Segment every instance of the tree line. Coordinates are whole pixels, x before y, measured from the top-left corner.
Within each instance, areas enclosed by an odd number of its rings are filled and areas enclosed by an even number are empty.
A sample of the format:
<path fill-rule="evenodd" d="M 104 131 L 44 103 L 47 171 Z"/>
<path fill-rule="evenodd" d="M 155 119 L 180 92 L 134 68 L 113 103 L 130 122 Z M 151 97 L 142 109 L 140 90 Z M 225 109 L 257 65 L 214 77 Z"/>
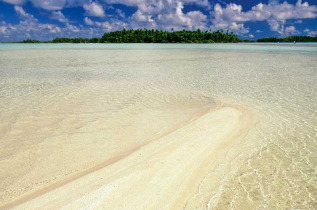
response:
<path fill-rule="evenodd" d="M 84 38 L 69 38 L 59 37 L 49 41 L 42 41 L 30 39 L 23 40 L 17 43 L 100 43 L 100 38 L 90 38 L 92 39 Z"/>
<path fill-rule="evenodd" d="M 246 40 L 239 39 L 239 37 L 232 32 L 219 30 L 211 32 L 210 30 L 205 31 L 201 31 L 200 29 L 192 31 L 190 30 L 186 30 L 174 31 L 172 28 L 171 31 L 148 29 L 124 29 L 123 30 L 104 33 L 101 38 L 71 38 L 59 37 L 49 41 L 42 42 L 37 40 L 27 39 L 18 43 L 226 43 L 249 42 L 313 42 L 317 42 L 317 37 L 303 36 L 293 36 L 282 38 L 271 37 L 267 38 L 263 38 L 256 40 Z"/>
<path fill-rule="evenodd" d="M 149 29 L 135 29 L 137 30 L 129 29 L 130 30 L 123 29 L 123 30 L 106 33 L 100 38 L 71 38 L 59 37 L 52 40 L 43 42 L 44 43 L 234 43 L 242 41 L 233 32 L 228 31 L 224 32 L 220 30 L 212 32 L 210 31 L 201 31 L 200 29 L 193 31 L 186 30 L 176 31 L 172 29 L 169 31 Z M 37 40 L 28 39 L 18 42 L 21 43 L 42 43 Z"/>
<path fill-rule="evenodd" d="M 259 39 L 258 38 L 257 42 L 295 42 L 293 41 L 300 42 L 317 42 L 317 37 L 305 36 L 292 36 L 288 37 L 282 38 L 271 37 Z"/>
<path fill-rule="evenodd" d="M 233 32 L 229 33 L 228 30 L 226 33 L 220 30 L 212 32 L 208 31 L 201 31 L 200 29 L 193 31 L 186 30 L 176 31 L 171 30 L 171 31 L 158 30 L 150 29 L 152 30 L 144 29 L 139 29 L 135 30 L 131 29 L 130 30 L 122 29 L 124 30 L 105 33 L 100 40 L 101 43 L 228 43 L 239 42 L 240 40 L 237 35 L 233 34 Z"/>

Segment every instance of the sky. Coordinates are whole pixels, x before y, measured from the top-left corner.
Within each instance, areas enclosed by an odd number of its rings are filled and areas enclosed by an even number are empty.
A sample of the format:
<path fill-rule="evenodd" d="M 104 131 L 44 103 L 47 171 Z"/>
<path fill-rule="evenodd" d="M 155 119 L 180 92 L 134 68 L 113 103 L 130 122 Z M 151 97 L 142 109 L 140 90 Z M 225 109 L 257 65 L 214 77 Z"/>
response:
<path fill-rule="evenodd" d="M 302 35 L 317 36 L 317 0 L 288 0 L 284 1 L 274 0 L 94 0 L 0 0 L 0 42 L 19 41 L 24 39 L 51 40 L 57 37 L 83 37 L 87 38 L 100 37 L 106 32 L 127 29 L 137 29 L 141 28 L 171 30 L 198 30 L 228 30 L 233 32 L 243 39 L 256 39 L 266 37 L 282 37 L 296 35 Z"/>

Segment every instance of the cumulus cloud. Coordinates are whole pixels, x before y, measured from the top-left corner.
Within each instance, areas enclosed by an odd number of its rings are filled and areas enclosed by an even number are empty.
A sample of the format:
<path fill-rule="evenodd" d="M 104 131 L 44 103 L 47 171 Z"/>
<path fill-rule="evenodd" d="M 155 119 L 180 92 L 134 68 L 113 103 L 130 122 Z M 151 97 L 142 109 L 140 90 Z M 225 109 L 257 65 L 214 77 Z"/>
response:
<path fill-rule="evenodd" d="M 94 25 L 94 23 L 90 18 L 86 17 L 84 19 L 85 24 L 88 25 Z"/>
<path fill-rule="evenodd" d="M 5 35 L 7 35 L 8 31 L 7 27 L 2 25 L 0 27 L 0 34 Z"/>
<path fill-rule="evenodd" d="M 167 9 L 168 7 L 168 5 L 172 5 L 178 2 L 180 2 L 184 4 L 194 4 L 200 6 L 205 7 L 205 9 L 210 9 L 211 4 L 210 4 L 208 0 L 102 0 L 110 4 L 123 4 L 129 6 L 133 6 L 137 7 L 142 10 L 145 9 L 150 9 L 149 13 L 150 12 L 157 12 L 162 10 L 163 9 Z"/>
<path fill-rule="evenodd" d="M 36 20 L 33 15 L 25 12 L 25 10 L 20 6 L 15 5 L 14 8 L 15 11 L 20 17 L 21 18 L 25 21 L 27 21 L 31 23 L 33 22 L 37 22 L 37 18 Z"/>
<path fill-rule="evenodd" d="M 132 19 L 133 19 L 139 22 L 151 22 L 151 15 L 144 14 L 141 10 L 138 10 L 133 14 Z"/>
<path fill-rule="evenodd" d="M 1 1 L 12 4 L 17 5 L 21 5 L 27 2 L 31 2 L 34 6 L 39 8 L 51 11 L 54 10 L 60 10 L 67 7 L 84 6 L 82 5 L 87 4 L 91 1 L 89 0 L 1 0 Z"/>
<path fill-rule="evenodd" d="M 27 16 L 26 12 L 24 10 L 21 6 L 14 6 L 14 11 L 15 9 L 16 13 L 24 17 Z"/>
<path fill-rule="evenodd" d="M 3 0 L 4 2 L 12 4 L 19 5 L 25 3 L 25 0 Z"/>
<path fill-rule="evenodd" d="M 66 6 L 67 0 L 30 0 L 33 4 L 36 8 L 37 7 L 47 10 L 60 10 L 64 8 Z"/>
<path fill-rule="evenodd" d="M 275 31 L 281 34 L 290 33 L 294 33 L 297 31 L 293 29 L 292 31 L 293 27 L 285 27 L 286 21 L 293 19 L 298 19 L 317 18 L 317 6 L 310 5 L 306 2 L 302 3 L 302 1 L 298 0 L 295 5 L 287 3 L 286 1 L 280 4 L 275 1 L 267 4 L 260 3 L 253 7 L 249 11 L 243 12 L 242 10 L 242 6 L 233 3 L 227 4 L 224 8 L 219 4 L 215 4 L 214 10 L 211 14 L 213 18 L 212 21 L 215 27 L 215 28 L 226 29 L 224 28 L 230 29 L 230 24 L 235 23 L 242 23 L 252 21 L 267 21 L 272 31 Z M 241 30 L 245 30 L 244 28 L 240 27 Z"/>
<path fill-rule="evenodd" d="M 0 21 L 0 39 L 4 41 L 17 41 L 22 40 L 28 38 L 43 40 L 50 40 L 57 37 L 75 37 L 82 36 L 83 34 L 87 37 L 100 36 L 104 33 L 103 29 L 97 29 L 99 28 L 93 29 L 84 28 L 81 26 L 77 26 L 67 23 L 66 22 L 64 28 L 54 24 L 47 24 L 39 23 L 38 19 L 36 19 L 33 15 L 28 13 L 20 6 L 15 5 L 14 10 L 19 16 L 21 21 L 17 24 L 13 25 L 4 21 Z"/>
<path fill-rule="evenodd" d="M 316 36 L 317 35 L 317 31 L 314 31 L 309 29 L 305 29 L 304 32 L 309 36 Z"/>
<path fill-rule="evenodd" d="M 285 28 L 285 32 L 287 35 L 291 35 L 298 34 L 299 33 L 294 26 L 290 26 Z"/>
<path fill-rule="evenodd" d="M 27 22 L 30 22 L 30 31 L 26 32 L 31 36 L 37 25 L 38 26 L 48 33 L 67 35 L 67 32 L 71 36 L 78 34 L 82 36 L 92 36 L 94 32 L 96 37 L 106 31 L 117 30 L 124 28 L 143 28 L 172 29 L 179 30 L 184 29 L 195 30 L 199 28 L 203 30 L 211 29 L 216 30 L 220 29 L 232 31 L 241 36 L 252 38 L 254 33 L 260 33 L 263 31 L 258 30 L 251 33 L 247 23 L 250 22 L 263 21 L 267 23 L 272 31 L 276 32 L 282 35 L 300 34 L 300 33 L 295 27 L 305 19 L 317 17 L 317 6 L 298 0 L 296 4 L 291 4 L 287 2 L 273 1 L 269 1 L 269 3 L 260 3 L 245 11 L 239 3 L 233 3 L 227 4 L 224 2 L 216 4 L 212 7 L 208 0 L 101 0 L 97 1 L 87 0 L 0 0 L 15 5 L 14 9 L 21 19 L 19 25 L 11 25 L 7 23 L 1 23 L 0 34 L 7 34 L 24 24 L 24 29 L 27 30 Z M 25 2 L 31 2 L 35 7 L 50 11 L 48 17 L 65 24 L 61 26 L 52 24 L 42 24 L 31 14 L 26 13 L 22 7 Z M 84 8 L 85 12 L 83 19 L 84 26 L 76 26 L 69 23 L 73 20 L 68 20 L 61 11 L 64 8 L 78 6 Z M 122 4 L 129 7 L 134 7 L 137 11 L 133 14 L 126 13 L 116 7 L 117 4 Z M 195 5 L 191 11 L 183 9 L 189 5 Z M 112 10 L 112 15 L 106 14 L 104 8 Z M 316 31 L 305 31 L 308 35 L 313 35 Z M 97 21 L 92 17 L 104 17 Z"/>
<path fill-rule="evenodd" d="M 133 26 L 135 27 L 140 26 L 145 27 L 169 29 L 173 28 L 177 30 L 182 29 L 198 29 L 196 28 L 206 29 L 207 25 L 206 21 L 208 17 L 200 11 L 192 11 L 185 13 L 183 11 L 185 3 L 199 3 L 201 4 L 205 1 L 195 1 L 191 0 L 183 1 L 172 1 L 174 0 L 166 1 L 153 1 L 145 1 L 141 3 L 135 3 L 138 8 L 138 10 L 132 15 L 131 20 Z M 128 2 L 131 4 L 133 2 Z"/>
<path fill-rule="evenodd" d="M 87 28 L 81 25 L 77 26 L 70 23 L 60 11 L 53 11 L 50 16 L 66 24 L 63 27 L 53 24 L 40 23 L 33 15 L 26 12 L 21 6 L 15 5 L 14 9 L 16 13 L 20 19 L 19 23 L 14 25 L 4 21 L 0 21 L 0 41 L 19 41 L 28 38 L 36 39 L 41 40 L 51 40 L 57 37 L 89 37 L 87 38 L 96 37 L 101 37 L 104 32 L 114 30 L 119 30 L 127 27 L 127 23 L 113 19 L 106 21 L 102 22 L 94 21 L 87 17 L 84 20 L 85 23 L 91 26 Z"/>
<path fill-rule="evenodd" d="M 99 4 L 95 2 L 93 2 L 89 4 L 84 4 L 83 7 L 90 16 L 103 17 L 105 16 L 105 13 L 103 8 L 102 5 Z"/>
<path fill-rule="evenodd" d="M 98 28 L 105 31 L 120 30 L 127 27 L 129 25 L 126 23 L 118 20 L 102 21 L 94 21 L 87 17 L 85 17 L 84 20 L 85 24 L 91 26 Z"/>
<path fill-rule="evenodd" d="M 124 18 L 126 17 L 124 12 L 122 10 L 118 9 L 116 9 L 116 11 L 119 17 Z"/>
<path fill-rule="evenodd" d="M 227 6 L 223 8 L 219 3 L 214 6 L 214 10 L 215 11 L 211 12 L 212 20 L 211 20 L 213 24 L 212 28 L 216 30 L 217 29 L 229 30 L 239 34 L 245 34 L 249 32 L 249 29 L 245 27 L 243 22 L 246 22 L 247 20 L 244 16 L 242 12 L 242 6 L 231 3 L 232 4 L 225 5 Z"/>
<path fill-rule="evenodd" d="M 50 17 L 52 19 L 60 21 L 58 22 L 66 23 L 70 21 L 64 16 L 64 14 L 60 11 L 56 11 L 52 12 L 52 13 Z"/>

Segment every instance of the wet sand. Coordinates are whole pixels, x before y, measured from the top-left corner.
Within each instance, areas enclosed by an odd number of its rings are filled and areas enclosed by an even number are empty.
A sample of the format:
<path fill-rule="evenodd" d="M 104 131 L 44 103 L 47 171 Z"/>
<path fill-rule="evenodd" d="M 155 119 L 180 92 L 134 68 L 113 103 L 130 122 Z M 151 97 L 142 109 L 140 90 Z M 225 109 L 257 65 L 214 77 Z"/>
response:
<path fill-rule="evenodd" d="M 31 50 L 0 50 L 0 142 L 0 203 L 3 208 L 31 209 L 82 208 L 141 209 L 221 209 L 232 208 L 237 209 L 290 208 L 311 209 L 316 207 L 316 137 L 317 129 L 316 102 L 317 94 L 316 55 L 258 53 L 209 52 L 200 50 L 122 50 L 90 49 L 81 50 L 61 49 Z"/>

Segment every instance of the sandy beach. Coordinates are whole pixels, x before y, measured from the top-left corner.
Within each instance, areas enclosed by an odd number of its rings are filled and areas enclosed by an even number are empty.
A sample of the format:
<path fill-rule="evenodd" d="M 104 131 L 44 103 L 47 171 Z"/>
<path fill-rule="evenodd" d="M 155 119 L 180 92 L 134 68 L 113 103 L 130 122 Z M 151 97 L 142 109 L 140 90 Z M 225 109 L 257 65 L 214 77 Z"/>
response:
<path fill-rule="evenodd" d="M 314 209 L 317 205 L 316 153 L 317 121 L 317 60 L 315 54 L 309 53 L 243 52 L 173 49 L 21 49 L 17 50 L 0 50 L 0 209 L 214 209 Z"/>

